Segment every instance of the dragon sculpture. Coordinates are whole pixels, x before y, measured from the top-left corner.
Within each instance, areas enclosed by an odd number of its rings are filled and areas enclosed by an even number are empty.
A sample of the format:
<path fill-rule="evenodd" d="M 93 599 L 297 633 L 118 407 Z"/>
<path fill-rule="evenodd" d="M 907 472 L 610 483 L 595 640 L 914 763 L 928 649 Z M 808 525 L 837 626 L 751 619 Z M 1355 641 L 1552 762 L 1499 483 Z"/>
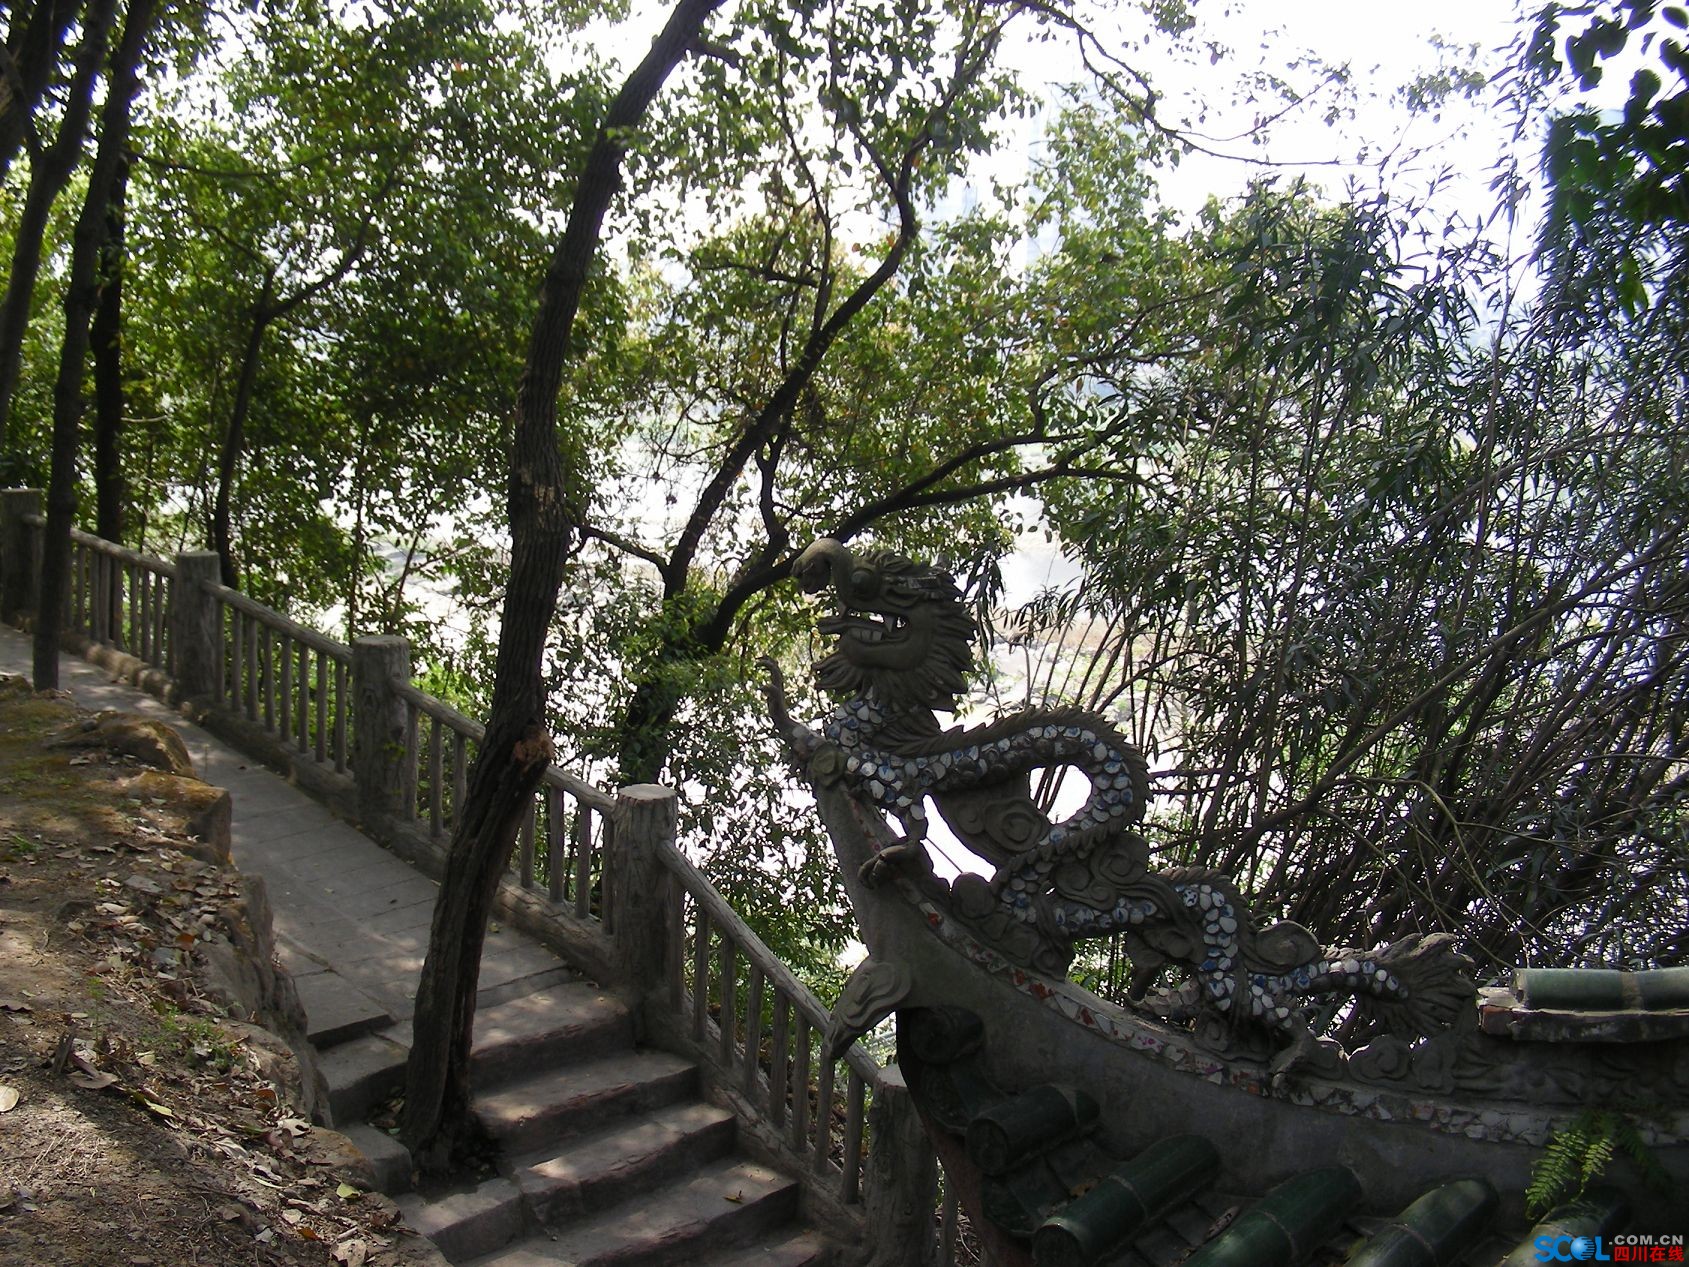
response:
<path fill-rule="evenodd" d="M 807 594 L 833 590 L 839 610 L 817 624 L 836 646 L 817 666 L 816 684 L 841 700 L 817 730 L 791 717 L 778 667 L 770 661 L 769 707 L 779 732 L 815 781 L 836 784 L 896 820 L 902 833 L 863 866 L 862 880 L 872 886 L 896 877 L 947 903 L 951 913 L 1007 958 L 1051 975 L 1065 975 L 1076 940 L 1122 934 L 1134 969 L 1128 994 L 1166 1018 L 1233 1037 L 1246 1029 L 1265 1039 L 1268 1051 L 1287 1042 L 1301 1054 L 1313 1048 L 1301 1012 L 1316 996 L 1347 995 L 1373 1014 L 1378 1030 L 1427 1035 L 1441 1031 L 1473 1003 L 1471 965 L 1444 935 L 1408 938 L 1379 952 L 1322 949 L 1308 930 L 1288 921 L 1257 928 L 1246 899 L 1225 874 L 1198 868 L 1151 871 L 1148 844 L 1138 832 L 1150 792 L 1144 757 L 1102 715 L 1077 709 L 1031 709 L 981 727 L 942 729 L 933 712 L 953 709 L 971 668 L 977 629 L 950 574 L 891 552 L 854 550 L 825 538 L 812 544 L 794 564 L 793 574 Z M 996 867 L 992 878 L 964 874 L 948 885 L 934 874 L 926 848 L 928 798 L 960 839 Z M 1030 796 L 1030 772 L 1059 765 L 1080 770 L 1091 784 L 1083 805 L 1058 823 L 1041 813 Z M 1182 983 L 1150 993 L 1168 968 L 1184 974 Z"/>

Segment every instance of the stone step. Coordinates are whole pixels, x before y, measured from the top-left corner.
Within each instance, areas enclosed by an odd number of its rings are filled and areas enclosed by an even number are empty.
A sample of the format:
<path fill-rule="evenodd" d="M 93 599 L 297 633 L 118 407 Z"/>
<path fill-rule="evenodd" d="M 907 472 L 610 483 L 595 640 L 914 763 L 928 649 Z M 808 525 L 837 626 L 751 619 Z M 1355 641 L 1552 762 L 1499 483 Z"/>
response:
<path fill-rule="evenodd" d="M 341 1130 L 368 1160 L 378 1190 L 390 1196 L 408 1192 L 412 1186 L 412 1160 L 408 1149 L 393 1136 L 366 1123 L 347 1124 Z"/>
<path fill-rule="evenodd" d="M 295 978 L 295 987 L 307 1018 L 307 1038 L 320 1051 L 325 1051 L 392 1024 L 394 1018 L 383 1003 L 331 969 Z"/>
<path fill-rule="evenodd" d="M 477 1008 L 482 1009 L 498 1006 L 529 994 L 569 984 L 584 984 L 585 980 L 577 971 L 567 965 L 559 964 L 481 987 L 477 993 Z"/>
<path fill-rule="evenodd" d="M 657 1267 L 698 1262 L 711 1253 L 748 1244 L 758 1233 L 789 1220 L 797 1209 L 798 1185 L 775 1172 L 745 1160 L 716 1162 L 683 1181 L 643 1193 L 586 1220 L 525 1239 L 473 1262 L 475 1267 Z"/>
<path fill-rule="evenodd" d="M 697 1068 L 681 1058 L 658 1051 L 640 1050 L 620 1053 L 564 1068 L 552 1069 L 475 1097 L 473 1108 L 484 1128 L 510 1154 L 534 1153 L 554 1143 L 603 1128 L 618 1118 L 675 1103 L 696 1094 Z"/>
<path fill-rule="evenodd" d="M 795 1232 L 786 1227 L 780 1227 L 766 1233 L 751 1244 L 730 1248 L 697 1260 L 698 1267 L 827 1267 L 834 1262 L 833 1247 L 814 1232 L 806 1231 Z"/>
<path fill-rule="evenodd" d="M 517 1076 L 568 1061 L 576 1061 L 633 1046 L 633 1027 L 629 1011 L 609 994 L 588 982 L 562 984 L 477 1011 L 471 1071 L 477 1088 L 489 1088 Z"/>
<path fill-rule="evenodd" d="M 318 1066 L 326 1084 L 334 1125 L 341 1127 L 366 1120 L 372 1110 L 402 1087 L 408 1047 L 385 1033 L 367 1034 L 336 1046 L 319 1055 Z"/>
<path fill-rule="evenodd" d="M 414 1192 L 395 1198 L 408 1226 L 428 1237 L 446 1258 L 455 1263 L 493 1252 L 515 1240 L 527 1226 L 521 1193 L 507 1178 L 493 1177 L 471 1188 L 426 1198 Z"/>
<path fill-rule="evenodd" d="M 661 1107 L 648 1114 L 572 1142 L 563 1152 L 525 1163 L 517 1161 L 511 1174 L 538 1219 L 545 1223 L 574 1220 L 606 1208 L 729 1152 L 735 1139 L 735 1123 L 730 1111 L 696 1101 Z"/>
<path fill-rule="evenodd" d="M 602 1055 L 632 1043 L 631 1019 L 625 1007 L 602 990 L 585 982 L 564 984 L 477 1011 L 471 1073 L 478 1086 L 491 1086 L 518 1073 L 570 1060 Z M 348 1124 L 366 1119 L 373 1108 L 402 1088 L 410 1034 L 408 1024 L 352 1038 L 322 1052 L 318 1063 L 326 1081 L 335 1124 Z"/>

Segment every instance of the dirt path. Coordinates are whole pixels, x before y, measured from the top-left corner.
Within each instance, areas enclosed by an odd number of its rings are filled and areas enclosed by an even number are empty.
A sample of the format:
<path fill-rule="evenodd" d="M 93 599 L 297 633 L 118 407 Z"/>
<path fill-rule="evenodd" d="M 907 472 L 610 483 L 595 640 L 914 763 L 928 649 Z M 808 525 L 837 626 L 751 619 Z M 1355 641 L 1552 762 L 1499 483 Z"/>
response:
<path fill-rule="evenodd" d="M 36 1267 L 227 1267 L 232 1264 L 292 1264 L 438 1262 L 430 1246 L 398 1228 L 393 1203 L 366 1190 L 368 1175 L 344 1138 L 307 1121 L 308 1095 L 285 1041 L 234 1016 L 207 952 L 241 940 L 236 926 L 251 914 L 242 877 L 187 831 L 204 802 L 170 797 L 146 763 L 100 746 L 57 746 L 58 739 L 81 736 L 82 716 L 64 699 L 38 699 L 17 681 L 0 682 L 0 1264 Z"/>

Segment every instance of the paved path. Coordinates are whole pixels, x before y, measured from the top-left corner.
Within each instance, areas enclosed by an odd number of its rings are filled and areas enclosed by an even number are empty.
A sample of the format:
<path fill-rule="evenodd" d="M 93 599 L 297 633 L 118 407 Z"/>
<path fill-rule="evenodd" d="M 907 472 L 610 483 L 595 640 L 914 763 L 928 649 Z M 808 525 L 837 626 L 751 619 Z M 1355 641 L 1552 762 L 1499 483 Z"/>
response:
<path fill-rule="evenodd" d="M 182 735 L 200 779 L 230 791 L 233 802 L 232 851 L 235 864 L 244 872 L 264 877 L 272 904 L 279 954 L 296 981 L 308 1014 L 311 1039 L 323 1048 L 369 1030 L 391 1026 L 393 1038 L 407 1044 L 417 982 L 425 952 L 437 884 L 333 815 L 294 786 L 139 690 L 114 682 L 102 669 L 68 656 L 61 659 L 61 685 L 85 708 L 122 710 L 166 721 Z M 516 932 L 499 928 L 488 935 L 480 980 L 482 1003 L 499 1002 L 574 976 L 554 953 Z M 15 630 L 0 625 L 0 673 L 30 675 L 31 641 Z"/>

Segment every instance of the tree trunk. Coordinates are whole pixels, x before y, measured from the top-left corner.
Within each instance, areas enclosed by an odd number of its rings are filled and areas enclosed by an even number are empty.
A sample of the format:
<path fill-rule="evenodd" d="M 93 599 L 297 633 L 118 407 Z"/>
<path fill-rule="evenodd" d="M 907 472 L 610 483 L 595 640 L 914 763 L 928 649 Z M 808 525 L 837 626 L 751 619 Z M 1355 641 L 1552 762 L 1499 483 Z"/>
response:
<path fill-rule="evenodd" d="M 550 261 L 517 398 L 508 503 L 512 537 L 512 561 L 487 732 L 470 775 L 467 803 L 451 844 L 418 992 L 401 1135 L 421 1169 L 438 1172 L 449 1167 L 469 1140 L 469 1063 L 481 950 L 497 886 L 511 851 L 516 830 L 551 755 L 542 672 L 545 643 L 583 498 L 580 473 L 566 466 L 557 431 L 557 400 L 578 307 L 611 200 L 620 185 L 626 136 L 697 39 L 703 24 L 723 0 L 680 0 L 653 45 L 611 102 L 579 180 L 565 231 Z"/>
<path fill-rule="evenodd" d="M 12 263 L 4 299 L 0 301 L 0 448 L 15 450 L 16 439 L 12 411 L 21 365 L 22 349 L 41 260 L 45 233 L 52 205 L 68 181 L 82 152 L 92 108 L 93 87 L 105 56 L 117 0 L 92 0 L 85 17 L 82 41 L 64 113 L 54 142 L 32 166 L 29 183 L 14 239 Z"/>
<path fill-rule="evenodd" d="M 112 190 L 127 146 L 133 100 L 139 88 L 139 68 L 143 47 L 157 11 L 158 0 L 131 0 L 121 39 L 112 60 L 101 122 L 101 137 L 84 202 L 75 227 L 70 275 L 64 302 L 65 330 L 55 390 L 52 453 L 33 662 L 36 689 L 57 688 L 59 639 L 70 556 L 70 533 L 76 508 L 76 457 L 84 404 L 82 385 L 100 259 Z"/>
<path fill-rule="evenodd" d="M 121 459 L 121 435 L 124 417 L 123 366 L 121 326 L 123 275 L 125 247 L 124 223 L 129 164 L 126 155 L 119 164 L 106 214 L 106 237 L 102 247 L 98 279 L 97 302 L 90 331 L 94 382 L 94 478 L 96 498 L 96 533 L 113 542 L 123 541 L 125 490 Z"/>
<path fill-rule="evenodd" d="M 26 14 L 21 4 L 14 12 L 5 52 L 10 64 L 3 68 L 4 82 L 0 86 L 9 89 L 9 95 L 0 98 L 0 182 L 4 182 L 17 153 L 29 135 L 33 116 L 53 77 L 68 29 L 81 6 L 81 0 L 38 0 Z"/>
<path fill-rule="evenodd" d="M 671 730 L 682 696 L 669 682 L 647 678 L 636 683 L 615 730 L 617 738 L 617 782 L 622 785 L 658 782 L 672 750 Z"/>
<path fill-rule="evenodd" d="M 267 272 L 259 296 L 252 308 L 251 323 L 230 415 L 219 449 L 218 484 L 209 526 L 212 545 L 219 556 L 221 583 L 231 588 L 238 588 L 238 571 L 232 549 L 232 497 L 238 467 L 244 452 L 244 436 L 254 394 L 263 341 L 268 327 L 340 282 L 358 263 L 367 249 L 375 227 L 375 208 L 395 186 L 404 169 L 401 163 L 395 162 L 372 203 L 352 242 L 342 251 L 336 267 L 284 297 L 277 298 L 275 269 Z"/>
<path fill-rule="evenodd" d="M 244 350 L 235 396 L 219 450 L 218 479 L 210 526 L 211 543 L 219 558 L 222 583 L 229 588 L 238 588 L 238 574 L 232 550 L 231 508 L 233 485 L 244 446 L 244 432 L 254 393 L 263 339 L 269 325 L 276 315 L 274 300 L 274 275 L 267 274 L 259 297 L 252 310 L 252 322 Z"/>

